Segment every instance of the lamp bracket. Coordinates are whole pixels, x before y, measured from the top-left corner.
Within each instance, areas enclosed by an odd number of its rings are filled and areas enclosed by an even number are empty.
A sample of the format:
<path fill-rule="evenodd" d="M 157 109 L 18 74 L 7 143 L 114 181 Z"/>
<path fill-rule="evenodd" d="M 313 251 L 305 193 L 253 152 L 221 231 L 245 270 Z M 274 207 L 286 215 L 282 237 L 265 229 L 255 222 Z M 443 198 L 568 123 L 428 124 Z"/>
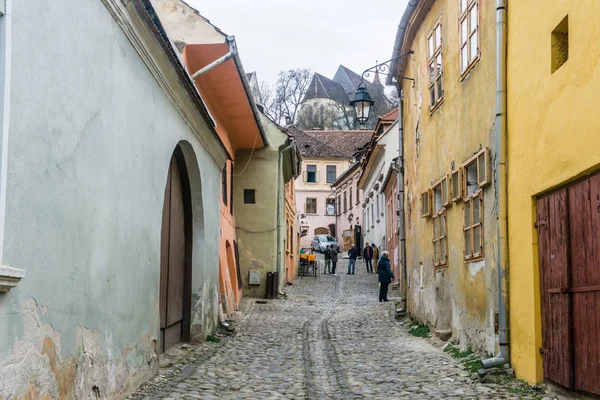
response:
<path fill-rule="evenodd" d="M 378 73 L 380 72 L 385 73 L 390 71 L 390 63 L 404 57 L 409 55 L 414 54 L 414 49 L 396 57 L 390 59 L 381 63 L 376 63 L 376 65 L 365 70 L 363 72 L 361 75 L 361 81 L 358 87 L 366 87 L 364 80 L 365 77 L 370 77 L 372 73 Z M 405 77 L 399 77 L 399 79 L 407 79 L 413 81 L 413 88 L 414 86 L 414 79 Z"/>

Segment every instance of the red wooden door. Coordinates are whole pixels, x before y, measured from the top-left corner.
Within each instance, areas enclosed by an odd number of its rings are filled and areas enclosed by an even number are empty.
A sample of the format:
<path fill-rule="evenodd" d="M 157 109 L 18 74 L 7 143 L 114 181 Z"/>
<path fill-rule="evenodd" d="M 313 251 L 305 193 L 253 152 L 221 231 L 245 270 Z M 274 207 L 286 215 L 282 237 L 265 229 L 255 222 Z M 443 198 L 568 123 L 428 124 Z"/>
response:
<path fill-rule="evenodd" d="M 545 377 L 565 386 L 600 395 L 600 173 L 594 176 L 538 199 L 538 238 L 541 286 L 544 369 Z"/>
<path fill-rule="evenodd" d="M 542 319 L 543 345 L 542 349 L 544 372 L 546 378 L 568 387 L 572 384 L 572 342 L 571 335 L 570 296 L 561 290 L 569 286 L 568 255 L 568 215 L 566 190 L 560 190 L 537 200 L 538 216 L 537 220 Z"/>
<path fill-rule="evenodd" d="M 162 221 L 161 244 L 160 308 L 161 326 L 161 348 L 163 352 L 177 343 L 181 342 L 183 337 L 184 311 L 185 247 L 185 218 L 184 201 L 182 187 L 181 172 L 178 167 L 175 157 L 172 157 L 170 164 L 165 192 Z"/>
<path fill-rule="evenodd" d="M 573 388 L 600 395 L 600 175 L 596 175 L 588 179 L 569 187 L 569 223 L 571 244 L 570 259 L 572 274 L 571 286 L 569 291 L 572 297 L 573 307 L 574 384 Z"/>

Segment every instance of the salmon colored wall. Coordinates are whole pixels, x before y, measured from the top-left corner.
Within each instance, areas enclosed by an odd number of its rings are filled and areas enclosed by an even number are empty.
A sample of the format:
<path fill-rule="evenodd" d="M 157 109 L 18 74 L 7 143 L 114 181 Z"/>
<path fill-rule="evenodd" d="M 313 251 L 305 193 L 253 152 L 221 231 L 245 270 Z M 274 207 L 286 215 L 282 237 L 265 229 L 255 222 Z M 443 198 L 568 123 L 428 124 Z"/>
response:
<path fill-rule="evenodd" d="M 242 296 L 242 290 L 238 288 L 238 284 L 237 271 L 235 263 L 235 255 L 233 258 L 233 266 L 231 258 L 228 254 L 228 242 L 232 249 L 236 240 L 235 219 L 235 208 L 233 216 L 230 211 L 231 193 L 231 170 L 233 166 L 232 161 L 227 161 L 227 206 L 223 201 L 223 195 L 221 192 L 221 205 L 220 210 L 221 214 L 220 239 L 219 260 L 220 258 L 220 275 L 224 281 L 221 287 L 221 298 L 225 313 L 229 315 L 238 309 L 240 300 Z"/>

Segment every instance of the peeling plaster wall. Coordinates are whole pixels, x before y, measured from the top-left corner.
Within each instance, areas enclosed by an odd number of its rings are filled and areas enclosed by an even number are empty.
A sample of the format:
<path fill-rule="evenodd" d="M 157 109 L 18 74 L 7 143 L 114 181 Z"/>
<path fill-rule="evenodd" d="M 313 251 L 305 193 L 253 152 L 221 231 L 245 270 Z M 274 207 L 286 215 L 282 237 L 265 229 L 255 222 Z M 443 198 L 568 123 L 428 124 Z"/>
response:
<path fill-rule="evenodd" d="M 417 79 L 413 88 L 411 81 L 403 81 L 404 101 L 404 161 L 405 173 L 407 256 L 408 310 L 413 317 L 430 325 L 436 330 L 452 330 L 454 340 L 479 350 L 492 352 L 497 348 L 494 321 L 497 310 L 497 289 L 495 263 L 496 248 L 495 182 L 484 188 L 484 260 L 469 263 L 464 260 L 464 203 L 459 201 L 447 207 L 448 267 L 435 272 L 433 265 L 433 218 L 421 218 L 421 205 L 420 194 L 445 175 L 452 171 L 452 162 L 458 168 L 482 147 L 491 147 L 491 166 L 495 158 L 494 139 L 495 93 L 495 6 L 489 2 L 480 1 L 480 41 L 481 57 L 467 76 L 461 82 L 459 67 L 458 1 L 450 0 L 436 0 L 429 10 L 419 10 L 420 15 L 426 14 L 418 26 L 409 27 L 409 31 L 415 30 L 415 37 L 408 46 L 416 52 L 408 60 L 404 76 Z M 442 26 L 444 86 L 444 100 L 436 111 L 429 113 L 429 75 L 427 69 L 427 37 L 439 20 Z M 489 173 L 493 178 L 494 170 L 490 167 Z"/>
<path fill-rule="evenodd" d="M 218 235 L 209 229 L 219 224 L 220 167 L 202 146 L 101 1 L 15 1 L 13 5 L 13 70 L 7 191 L 6 226 L 3 264 L 25 269 L 28 276 L 14 289 L 0 297 L 0 398 L 120 398 L 157 371 L 157 343 L 159 332 L 160 241 L 164 190 L 172 151 L 181 142 L 190 176 L 193 218 L 192 303 L 192 339 L 201 340 L 216 327 L 218 290 Z"/>

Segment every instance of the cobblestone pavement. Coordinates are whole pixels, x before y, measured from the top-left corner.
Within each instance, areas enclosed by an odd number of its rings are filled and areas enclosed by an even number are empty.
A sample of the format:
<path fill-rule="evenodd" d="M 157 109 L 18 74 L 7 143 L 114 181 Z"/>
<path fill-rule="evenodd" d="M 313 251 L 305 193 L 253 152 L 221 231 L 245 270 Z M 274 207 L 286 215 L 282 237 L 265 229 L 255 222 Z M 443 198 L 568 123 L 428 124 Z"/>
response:
<path fill-rule="evenodd" d="M 418 399 L 508 399 L 531 398 L 509 393 L 500 386 L 481 383 L 458 365 L 457 361 L 427 340 L 411 336 L 393 317 L 393 302 L 379 303 L 376 274 L 367 274 L 362 263 L 358 262 L 356 275 L 346 275 L 347 260 L 340 260 L 337 276 L 326 275 L 298 278 L 291 287 L 286 287 L 287 295 L 285 299 L 264 302 L 254 299 L 244 298 L 235 336 L 225 338 L 219 343 L 205 343 L 191 347 L 183 361 L 164 368 L 156 379 L 140 389 L 131 399 Z"/>

